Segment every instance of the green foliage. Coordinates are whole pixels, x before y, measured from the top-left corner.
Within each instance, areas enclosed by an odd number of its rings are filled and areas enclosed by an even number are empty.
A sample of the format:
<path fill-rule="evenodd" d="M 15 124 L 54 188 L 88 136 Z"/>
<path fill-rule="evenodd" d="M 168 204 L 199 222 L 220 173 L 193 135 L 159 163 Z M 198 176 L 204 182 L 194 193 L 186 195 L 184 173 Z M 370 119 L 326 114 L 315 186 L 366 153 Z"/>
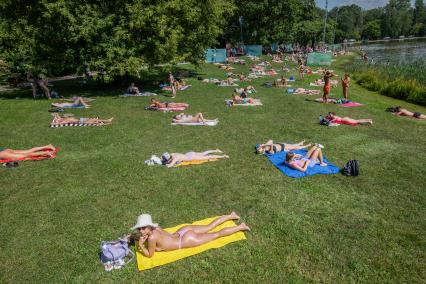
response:
<path fill-rule="evenodd" d="M 397 37 L 401 35 L 407 35 L 411 29 L 412 25 L 412 13 L 410 4 L 410 0 L 390 0 L 388 4 L 385 8 L 384 29 L 384 34 L 393 37 Z"/>
<path fill-rule="evenodd" d="M 24 73 L 31 69 L 35 74 L 56 75 L 83 70 L 88 67 L 93 70 L 101 68 L 111 76 L 133 75 L 138 76 L 144 64 L 175 63 L 183 61 L 198 62 L 203 59 L 205 48 L 214 45 L 218 36 L 222 33 L 226 17 L 232 13 L 234 5 L 224 0 L 208 0 L 204 1 L 188 0 L 149 1 L 145 0 L 126 0 L 106 2 L 92 1 L 66 1 L 62 0 L 48 1 L 39 0 L 31 5 L 25 5 L 26 1 L 4 1 L 0 7 L 1 22 L 0 27 L 0 40 L 1 44 L 0 56 L 16 69 Z"/>
<path fill-rule="evenodd" d="M 362 35 L 363 33 L 363 37 L 369 39 L 376 39 L 380 38 L 381 34 L 381 21 L 379 20 L 375 20 L 370 22 L 368 22 L 365 26 L 364 24 Z"/>
<path fill-rule="evenodd" d="M 366 65 L 362 63 L 354 63 L 346 67 L 348 71 L 350 71 L 357 82 L 358 83 L 370 90 L 379 92 L 381 94 L 421 105 L 426 105 L 426 77 L 424 73 L 426 66 L 426 64 L 422 62 L 416 62 L 403 65 L 393 65 L 389 66 L 373 65 Z"/>

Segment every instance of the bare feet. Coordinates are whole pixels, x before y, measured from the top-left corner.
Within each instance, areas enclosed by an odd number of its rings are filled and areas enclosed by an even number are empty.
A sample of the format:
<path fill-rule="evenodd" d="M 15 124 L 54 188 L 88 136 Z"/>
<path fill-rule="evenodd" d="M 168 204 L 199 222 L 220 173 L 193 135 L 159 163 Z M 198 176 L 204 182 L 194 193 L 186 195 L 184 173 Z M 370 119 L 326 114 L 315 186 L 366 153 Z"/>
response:
<path fill-rule="evenodd" d="M 52 144 L 50 144 L 46 146 L 46 149 L 51 149 L 53 151 L 57 150 L 56 149 Z"/>
<path fill-rule="evenodd" d="M 240 218 L 240 216 L 234 211 L 232 212 L 231 212 L 229 216 L 230 216 L 231 220 L 239 220 Z"/>
<path fill-rule="evenodd" d="M 227 155 L 223 155 L 223 158 L 229 158 L 229 156 Z"/>
<path fill-rule="evenodd" d="M 214 150 L 219 153 L 223 153 L 224 152 L 219 149 Z"/>
<path fill-rule="evenodd" d="M 327 164 L 323 162 L 324 163 L 322 163 L 319 165 L 323 167 L 327 166 Z"/>
<path fill-rule="evenodd" d="M 245 224 L 246 223 L 242 223 L 238 226 L 240 227 L 242 231 L 251 231 L 250 227 Z"/>

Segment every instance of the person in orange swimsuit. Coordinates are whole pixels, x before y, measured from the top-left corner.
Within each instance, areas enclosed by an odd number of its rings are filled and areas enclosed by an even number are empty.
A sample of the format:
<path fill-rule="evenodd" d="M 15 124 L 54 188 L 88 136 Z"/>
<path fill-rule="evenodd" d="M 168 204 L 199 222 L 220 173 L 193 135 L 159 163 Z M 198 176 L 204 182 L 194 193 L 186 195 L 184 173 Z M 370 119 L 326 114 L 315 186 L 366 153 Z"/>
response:
<path fill-rule="evenodd" d="M 323 97 L 323 101 L 324 103 L 328 103 L 328 97 L 330 93 L 331 89 L 331 85 L 330 80 L 335 74 L 329 71 L 326 71 L 323 78 L 324 82 L 324 86 L 323 91 L 324 92 Z"/>

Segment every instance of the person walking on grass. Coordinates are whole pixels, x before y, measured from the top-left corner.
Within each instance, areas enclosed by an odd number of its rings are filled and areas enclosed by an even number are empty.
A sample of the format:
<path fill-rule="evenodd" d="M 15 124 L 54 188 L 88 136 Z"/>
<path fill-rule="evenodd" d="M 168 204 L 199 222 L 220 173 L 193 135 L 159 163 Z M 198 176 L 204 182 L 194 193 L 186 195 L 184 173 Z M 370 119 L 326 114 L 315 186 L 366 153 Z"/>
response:
<path fill-rule="evenodd" d="M 343 94 L 344 99 L 348 100 L 348 94 L 350 83 L 350 76 L 347 72 L 344 76 L 344 78 L 342 78 L 342 82 Z"/>

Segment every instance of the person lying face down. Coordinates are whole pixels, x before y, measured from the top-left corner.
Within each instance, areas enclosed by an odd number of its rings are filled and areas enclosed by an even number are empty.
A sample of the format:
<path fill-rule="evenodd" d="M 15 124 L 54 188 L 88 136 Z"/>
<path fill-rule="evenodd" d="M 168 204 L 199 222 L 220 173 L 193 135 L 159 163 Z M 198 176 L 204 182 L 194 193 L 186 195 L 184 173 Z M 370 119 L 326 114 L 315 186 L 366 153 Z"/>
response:
<path fill-rule="evenodd" d="M 250 228 L 244 223 L 231 227 L 225 228 L 216 232 L 209 232 L 223 223 L 230 220 L 239 220 L 240 218 L 234 211 L 229 214 L 217 218 L 207 225 L 188 225 L 183 227 L 172 233 L 167 232 L 159 227 L 158 223 L 153 223 L 152 218 L 149 214 L 142 214 L 138 217 L 136 225 L 132 227 L 132 230 L 136 230 L 139 232 L 140 236 L 138 241 L 139 249 L 145 257 L 152 258 L 156 252 L 163 251 L 170 251 L 196 247 L 212 241 L 222 237 L 228 236 L 241 231 L 250 231 Z"/>
<path fill-rule="evenodd" d="M 43 146 L 33 148 L 26 150 L 16 150 L 5 148 L 0 147 L 0 160 L 19 160 L 28 158 L 44 156 L 47 158 L 53 157 L 52 156 L 56 150 L 56 148 L 51 144 Z"/>
<path fill-rule="evenodd" d="M 74 107 L 85 106 L 83 107 L 88 108 L 91 106 L 81 97 L 77 97 L 73 102 L 69 103 L 52 103 L 51 105 L 54 107 L 62 108 L 70 107 Z"/>
<path fill-rule="evenodd" d="M 329 113 L 326 117 L 331 123 L 346 124 L 353 124 L 351 125 L 360 124 L 368 124 L 372 125 L 373 124 L 373 120 L 371 119 L 353 119 L 349 117 L 342 117 L 338 116 L 333 112 L 329 112 Z"/>
<path fill-rule="evenodd" d="M 405 116 L 413 117 L 419 119 L 426 119 L 426 115 L 424 115 L 419 112 L 413 112 L 409 111 L 406 109 L 399 106 L 395 107 L 393 112 L 392 112 L 394 115 Z"/>
<path fill-rule="evenodd" d="M 321 148 L 322 145 L 315 145 L 309 150 L 305 156 L 299 155 L 292 152 L 287 152 L 285 159 L 285 164 L 291 168 L 305 173 L 308 168 L 309 167 L 314 167 L 314 166 L 319 163 L 321 167 L 322 166 L 327 166 L 327 165 L 323 160 L 323 156 Z"/>
<path fill-rule="evenodd" d="M 153 98 L 150 100 L 151 104 L 150 106 L 158 108 L 162 108 L 179 107 L 188 107 L 188 105 L 187 103 L 183 103 L 167 102 L 161 102 Z"/>
<path fill-rule="evenodd" d="M 296 144 L 282 143 L 276 143 L 275 144 L 273 140 L 269 140 L 264 144 L 257 144 L 255 148 L 257 154 L 273 154 L 284 151 L 287 152 L 289 151 L 303 149 L 311 146 L 311 144 L 304 145 L 305 141 L 304 140 Z"/>
<path fill-rule="evenodd" d="M 165 152 L 162 156 L 162 160 L 163 164 L 170 168 L 171 167 L 175 166 L 182 162 L 195 161 L 199 161 L 215 159 L 220 159 L 229 158 L 229 156 L 225 155 L 211 155 L 214 153 L 223 153 L 221 150 L 217 149 L 215 150 L 210 150 L 203 152 L 188 152 L 184 154 L 178 153 L 171 153 Z"/>

